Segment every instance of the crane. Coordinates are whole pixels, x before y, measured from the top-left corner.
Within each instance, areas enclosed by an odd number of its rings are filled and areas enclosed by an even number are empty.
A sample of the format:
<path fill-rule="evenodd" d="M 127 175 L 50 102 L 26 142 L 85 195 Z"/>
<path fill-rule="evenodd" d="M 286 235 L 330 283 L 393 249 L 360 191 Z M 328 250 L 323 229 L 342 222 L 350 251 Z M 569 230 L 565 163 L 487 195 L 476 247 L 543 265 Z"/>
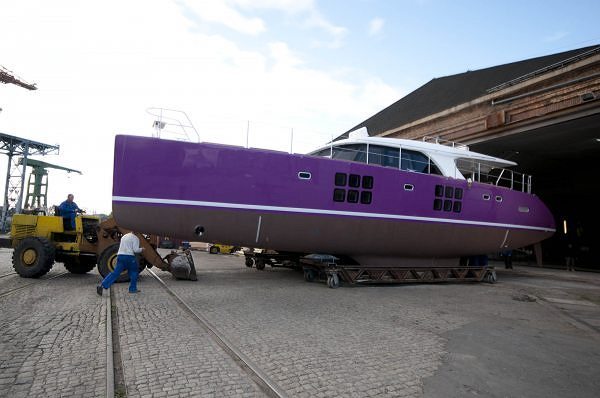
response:
<path fill-rule="evenodd" d="M 48 172 L 48 169 L 56 169 L 65 171 L 68 173 L 75 173 L 82 174 L 80 171 L 73 169 L 33 159 L 27 159 L 25 162 L 23 158 L 19 160 L 19 166 L 24 164 L 32 168 L 28 181 L 27 192 L 24 208 L 34 209 L 35 208 L 40 208 L 47 209 Z"/>
<path fill-rule="evenodd" d="M 25 82 L 17 77 L 10 71 L 2 66 L 0 66 L 0 82 L 6 84 L 11 83 L 20 86 L 29 90 L 37 90 L 37 87 L 35 83 L 31 84 Z"/>

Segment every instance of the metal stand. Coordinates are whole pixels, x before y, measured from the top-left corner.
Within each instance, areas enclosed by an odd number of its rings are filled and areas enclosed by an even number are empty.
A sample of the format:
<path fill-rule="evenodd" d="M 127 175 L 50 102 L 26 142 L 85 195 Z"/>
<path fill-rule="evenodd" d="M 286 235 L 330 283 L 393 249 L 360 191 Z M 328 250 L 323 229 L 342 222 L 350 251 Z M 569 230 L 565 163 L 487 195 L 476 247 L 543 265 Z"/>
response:
<path fill-rule="evenodd" d="M 497 279 L 494 268 L 487 266 L 466 266 L 430 268 L 424 267 L 372 267 L 360 265 L 348 265 L 315 261 L 303 258 L 302 262 L 305 280 L 311 282 L 318 279 L 325 279 L 329 288 L 338 288 L 341 283 L 354 284 L 365 284 L 372 283 L 376 284 L 391 283 L 414 283 L 453 282 L 481 282 L 496 283 Z"/>

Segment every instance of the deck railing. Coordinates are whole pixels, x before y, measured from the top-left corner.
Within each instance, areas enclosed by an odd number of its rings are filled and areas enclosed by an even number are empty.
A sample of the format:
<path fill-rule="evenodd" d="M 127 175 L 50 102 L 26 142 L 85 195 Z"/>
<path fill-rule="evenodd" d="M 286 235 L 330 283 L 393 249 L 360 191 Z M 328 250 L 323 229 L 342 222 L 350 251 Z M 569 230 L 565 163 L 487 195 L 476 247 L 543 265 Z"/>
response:
<path fill-rule="evenodd" d="M 438 137 L 424 136 L 422 139 L 423 142 L 427 142 L 437 144 L 448 146 L 454 148 L 466 150 L 468 151 L 469 149 L 468 145 L 459 142 L 447 140 Z"/>
<path fill-rule="evenodd" d="M 456 161 L 457 168 L 464 177 L 473 181 L 505 187 L 510 189 L 523 192 L 532 193 L 532 176 L 530 175 L 514 171 L 509 169 L 499 168 L 484 162 L 473 161 L 464 159 L 460 159 Z"/>

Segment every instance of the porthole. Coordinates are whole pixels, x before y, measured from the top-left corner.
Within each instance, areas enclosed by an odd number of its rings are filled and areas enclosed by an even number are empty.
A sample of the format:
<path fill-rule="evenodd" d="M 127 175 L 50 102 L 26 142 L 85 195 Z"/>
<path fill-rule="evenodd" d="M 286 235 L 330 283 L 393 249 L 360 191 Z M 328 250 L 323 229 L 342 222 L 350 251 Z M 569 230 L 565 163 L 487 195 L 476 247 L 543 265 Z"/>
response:
<path fill-rule="evenodd" d="M 519 212 L 525 213 L 529 213 L 530 210 L 529 207 L 525 206 L 519 206 L 518 209 Z"/>
<path fill-rule="evenodd" d="M 350 187 L 354 187 L 356 188 L 360 187 L 361 180 L 361 176 L 359 175 L 354 174 L 350 174 L 348 184 Z"/>
<path fill-rule="evenodd" d="M 346 186 L 347 175 L 344 173 L 336 173 L 335 176 L 335 186 Z"/>
<path fill-rule="evenodd" d="M 435 196 L 438 197 L 442 197 L 444 192 L 444 188 L 443 185 L 436 185 L 435 188 Z"/>
<path fill-rule="evenodd" d="M 483 194 L 482 196 L 483 200 L 489 201 L 491 198 L 492 197 L 488 194 Z"/>
<path fill-rule="evenodd" d="M 360 200 L 361 204 L 370 204 L 372 200 L 372 192 L 368 191 L 362 191 L 360 195 Z"/>
<path fill-rule="evenodd" d="M 347 197 L 347 201 L 350 203 L 358 203 L 359 197 L 359 191 L 355 190 L 348 190 Z"/>
<path fill-rule="evenodd" d="M 304 180 L 310 180 L 311 178 L 311 174 L 310 172 L 302 171 L 300 172 L 298 172 L 298 178 Z"/>
<path fill-rule="evenodd" d="M 335 190 L 334 188 L 333 199 L 336 202 L 344 202 L 345 200 L 345 190 L 343 189 L 336 188 Z"/>
<path fill-rule="evenodd" d="M 413 191 L 414 189 L 414 185 L 410 184 L 404 184 L 404 190 L 407 191 Z"/>
<path fill-rule="evenodd" d="M 503 200 L 502 196 L 496 196 L 495 198 L 496 202 L 497 202 L 499 203 L 503 201 Z"/>
<path fill-rule="evenodd" d="M 434 210 L 439 211 L 442 209 L 443 201 L 440 199 L 436 199 L 434 200 L 434 204 L 433 206 Z"/>
<path fill-rule="evenodd" d="M 372 176 L 363 176 L 362 179 L 362 188 L 365 189 L 372 189 L 373 187 L 374 180 Z"/>

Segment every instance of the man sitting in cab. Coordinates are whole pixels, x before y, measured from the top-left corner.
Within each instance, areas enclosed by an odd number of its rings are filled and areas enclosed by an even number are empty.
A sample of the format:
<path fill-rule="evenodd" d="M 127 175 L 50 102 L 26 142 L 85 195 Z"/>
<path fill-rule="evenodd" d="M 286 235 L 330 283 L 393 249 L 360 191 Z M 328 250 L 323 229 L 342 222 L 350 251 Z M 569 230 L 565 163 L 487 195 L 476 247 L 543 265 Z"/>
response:
<path fill-rule="evenodd" d="M 75 218 L 78 213 L 84 213 L 85 211 L 79 208 L 77 204 L 73 200 L 75 195 L 71 194 L 68 194 L 67 200 L 63 201 L 58 207 L 60 216 L 64 217 L 63 218 L 63 223 L 65 231 L 68 230 L 75 230 Z"/>

